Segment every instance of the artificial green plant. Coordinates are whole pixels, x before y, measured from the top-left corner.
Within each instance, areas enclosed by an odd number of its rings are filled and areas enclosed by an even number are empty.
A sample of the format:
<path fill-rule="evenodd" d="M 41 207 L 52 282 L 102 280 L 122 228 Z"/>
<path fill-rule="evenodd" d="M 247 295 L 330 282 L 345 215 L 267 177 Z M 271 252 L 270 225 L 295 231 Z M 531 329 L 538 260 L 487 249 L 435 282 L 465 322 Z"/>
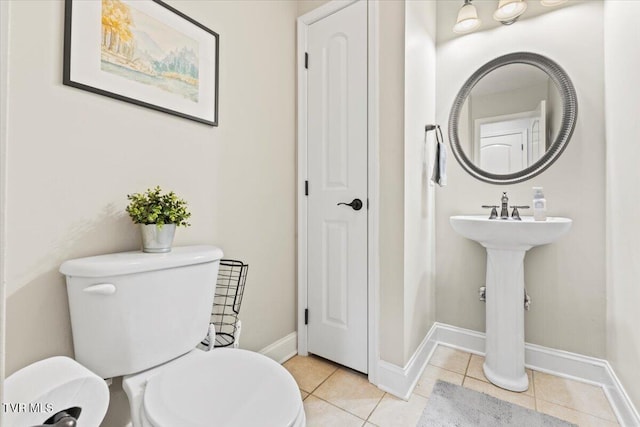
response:
<path fill-rule="evenodd" d="M 163 194 L 162 190 L 159 185 L 153 189 L 149 189 L 144 193 L 137 193 L 126 195 L 130 202 L 126 209 L 133 222 L 139 224 L 156 224 L 160 228 L 165 224 L 173 224 L 186 227 L 192 225 L 186 220 L 192 215 L 187 209 L 187 202 L 176 195 L 173 191 Z"/>

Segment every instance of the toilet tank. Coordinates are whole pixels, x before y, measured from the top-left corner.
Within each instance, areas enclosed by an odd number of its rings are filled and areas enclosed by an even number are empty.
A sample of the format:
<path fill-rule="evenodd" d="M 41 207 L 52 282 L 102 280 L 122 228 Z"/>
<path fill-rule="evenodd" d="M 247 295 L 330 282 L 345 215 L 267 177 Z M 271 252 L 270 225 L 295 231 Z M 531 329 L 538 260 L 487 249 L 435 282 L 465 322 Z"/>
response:
<path fill-rule="evenodd" d="M 166 362 L 192 350 L 207 334 L 220 258 L 224 255 L 219 248 L 212 246 L 174 247 L 170 253 L 156 254 L 137 252 L 125 252 L 70 260 L 61 264 L 60 271 L 66 278 L 75 355 L 77 361 L 104 379 L 139 372 Z"/>

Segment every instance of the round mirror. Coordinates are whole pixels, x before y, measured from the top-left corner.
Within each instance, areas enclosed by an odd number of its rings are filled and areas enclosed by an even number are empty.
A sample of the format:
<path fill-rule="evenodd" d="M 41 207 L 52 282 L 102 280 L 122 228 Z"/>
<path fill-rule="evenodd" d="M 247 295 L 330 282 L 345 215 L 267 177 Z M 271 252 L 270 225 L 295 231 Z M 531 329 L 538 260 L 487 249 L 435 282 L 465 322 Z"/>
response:
<path fill-rule="evenodd" d="M 567 145 L 573 132 L 577 116 L 577 100 L 575 90 L 568 76 L 561 67 L 548 58 L 534 53 L 518 52 L 499 57 L 482 66 L 465 82 L 455 99 L 449 119 L 449 137 L 454 156 L 466 171 L 478 179 L 495 184 L 509 184 L 524 181 L 542 172 L 554 162 Z"/>

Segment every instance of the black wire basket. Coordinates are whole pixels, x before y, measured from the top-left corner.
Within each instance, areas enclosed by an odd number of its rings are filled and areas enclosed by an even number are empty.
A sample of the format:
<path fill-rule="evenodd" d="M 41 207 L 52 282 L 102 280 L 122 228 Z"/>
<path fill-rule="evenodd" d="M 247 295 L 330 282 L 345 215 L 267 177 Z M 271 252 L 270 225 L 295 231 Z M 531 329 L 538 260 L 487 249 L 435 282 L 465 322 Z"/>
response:
<path fill-rule="evenodd" d="M 246 279 L 248 269 L 248 265 L 239 260 L 222 259 L 220 263 L 216 286 L 215 294 L 210 322 L 215 326 L 216 334 L 214 347 L 226 347 L 233 346 L 237 338 L 238 320 Z M 202 343 L 208 345 L 208 339 Z"/>

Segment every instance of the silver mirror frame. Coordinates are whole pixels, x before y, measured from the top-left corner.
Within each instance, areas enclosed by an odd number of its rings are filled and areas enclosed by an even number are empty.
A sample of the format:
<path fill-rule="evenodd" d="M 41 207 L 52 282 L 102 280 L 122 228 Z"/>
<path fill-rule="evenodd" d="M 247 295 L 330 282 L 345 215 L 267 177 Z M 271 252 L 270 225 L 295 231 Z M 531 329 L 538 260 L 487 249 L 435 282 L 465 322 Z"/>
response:
<path fill-rule="evenodd" d="M 557 159 L 566 147 L 573 133 L 577 118 L 577 98 L 575 89 L 567 73 L 556 63 L 547 57 L 532 52 L 517 52 L 501 56 L 487 63 L 474 72 L 464 84 L 455 98 L 449 117 L 448 129 L 450 144 L 454 155 L 464 170 L 479 180 L 494 184 L 512 184 L 527 180 L 543 172 Z M 528 64 L 537 67 L 548 75 L 559 91 L 562 101 L 562 118 L 558 135 L 544 155 L 532 165 L 515 173 L 507 174 L 495 174 L 482 170 L 469 159 L 462 149 L 459 139 L 458 132 L 459 116 L 463 105 L 474 86 L 491 71 L 510 64 Z"/>

